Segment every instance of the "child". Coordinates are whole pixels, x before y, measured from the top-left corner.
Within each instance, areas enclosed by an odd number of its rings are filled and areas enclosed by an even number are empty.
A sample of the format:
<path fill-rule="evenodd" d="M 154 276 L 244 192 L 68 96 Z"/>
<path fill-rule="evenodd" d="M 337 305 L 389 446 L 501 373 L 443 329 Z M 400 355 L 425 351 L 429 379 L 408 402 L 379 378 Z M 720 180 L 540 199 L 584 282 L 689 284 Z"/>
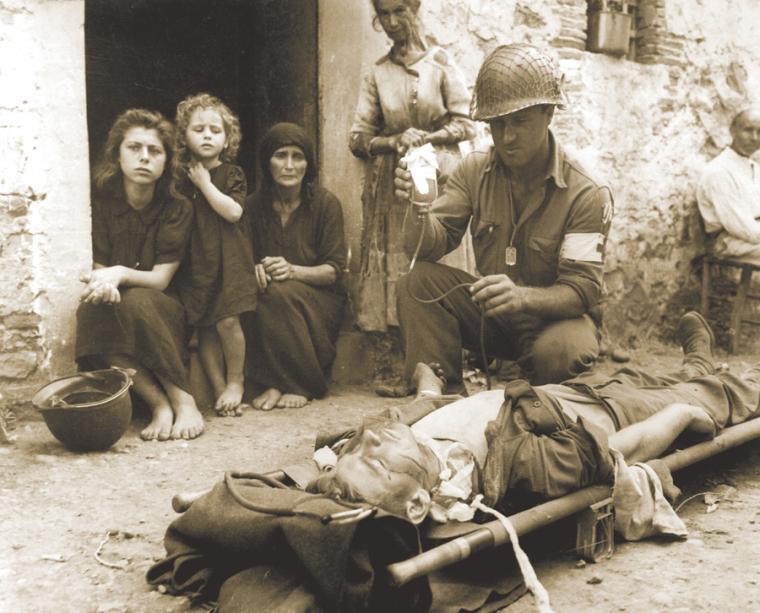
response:
<path fill-rule="evenodd" d="M 242 218 L 246 193 L 246 178 L 241 168 L 233 164 L 241 141 L 239 120 L 219 98 L 203 93 L 185 99 L 178 104 L 176 119 L 177 139 L 174 178 L 177 190 L 191 200 L 195 213 L 189 255 L 184 266 L 180 294 L 188 315 L 188 322 L 197 328 L 201 362 L 216 395 L 215 410 L 220 416 L 241 415 L 244 384 L 245 341 L 239 318 L 240 313 L 254 310 L 256 303 L 256 287 L 252 249 Z"/>

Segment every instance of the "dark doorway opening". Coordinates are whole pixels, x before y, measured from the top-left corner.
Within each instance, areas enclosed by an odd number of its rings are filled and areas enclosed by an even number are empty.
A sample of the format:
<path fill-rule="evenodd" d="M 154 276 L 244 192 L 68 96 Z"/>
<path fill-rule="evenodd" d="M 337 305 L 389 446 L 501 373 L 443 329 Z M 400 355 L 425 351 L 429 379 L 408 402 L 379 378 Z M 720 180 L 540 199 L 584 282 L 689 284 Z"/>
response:
<path fill-rule="evenodd" d="M 265 130 L 276 121 L 290 121 L 301 124 L 317 143 L 318 108 L 317 69 L 317 0 L 120 0 L 85 0 L 85 20 L 87 115 L 91 164 L 98 159 L 109 128 L 116 116 L 129 107 L 143 107 L 158 110 L 173 120 L 177 103 L 187 95 L 205 91 L 218 96 L 240 116 L 243 137 L 238 162 L 246 172 L 250 190 L 258 181 L 257 145 Z"/>

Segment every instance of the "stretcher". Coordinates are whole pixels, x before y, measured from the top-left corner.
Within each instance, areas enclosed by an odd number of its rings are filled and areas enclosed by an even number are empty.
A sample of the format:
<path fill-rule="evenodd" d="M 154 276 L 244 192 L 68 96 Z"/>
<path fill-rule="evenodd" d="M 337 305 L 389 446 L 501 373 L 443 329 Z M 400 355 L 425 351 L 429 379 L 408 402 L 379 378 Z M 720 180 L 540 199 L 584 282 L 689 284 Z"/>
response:
<path fill-rule="evenodd" d="M 607 485 L 594 485 L 509 516 L 518 537 L 573 515 L 578 515 L 577 544 L 580 555 L 590 561 L 596 561 L 612 554 L 614 546 L 614 536 L 612 528 L 611 487 Z M 508 534 L 501 521 L 493 521 L 483 524 L 466 524 L 471 530 L 408 559 L 387 565 L 387 571 L 393 585 L 398 587 L 406 585 L 415 579 L 442 569 L 471 557 L 475 553 L 510 543 Z M 660 459 L 672 473 L 747 442 L 760 438 L 760 419 L 755 419 L 725 429 L 713 439 L 680 449 Z M 176 494 L 172 500 L 173 509 L 179 513 L 188 509 L 192 503 L 207 492 Z M 283 470 L 266 473 L 267 478 L 282 482 L 287 476 Z M 357 516 L 360 522 L 363 516 Z"/>

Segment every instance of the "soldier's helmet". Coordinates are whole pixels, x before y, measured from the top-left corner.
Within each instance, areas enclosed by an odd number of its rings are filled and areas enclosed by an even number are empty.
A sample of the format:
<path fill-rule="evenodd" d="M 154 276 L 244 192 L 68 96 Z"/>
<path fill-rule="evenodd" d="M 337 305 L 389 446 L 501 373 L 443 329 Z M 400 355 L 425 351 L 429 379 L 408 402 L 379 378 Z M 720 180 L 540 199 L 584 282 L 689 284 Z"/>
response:
<path fill-rule="evenodd" d="M 476 81 L 470 109 L 471 119 L 485 121 L 513 113 L 522 109 L 541 104 L 551 104 L 563 108 L 567 101 L 562 88 L 563 77 L 555 63 L 537 47 L 523 43 L 500 45 L 485 59 L 479 71 Z"/>

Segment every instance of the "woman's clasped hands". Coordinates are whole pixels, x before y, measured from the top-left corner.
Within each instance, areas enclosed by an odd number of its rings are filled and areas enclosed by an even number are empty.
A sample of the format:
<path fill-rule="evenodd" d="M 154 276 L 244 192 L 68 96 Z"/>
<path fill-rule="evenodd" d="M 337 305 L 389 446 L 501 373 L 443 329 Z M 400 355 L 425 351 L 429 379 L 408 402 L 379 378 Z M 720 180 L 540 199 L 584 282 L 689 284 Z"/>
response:
<path fill-rule="evenodd" d="M 121 273 L 118 266 L 94 269 L 89 273 L 81 276 L 79 280 L 87 285 L 80 295 L 80 302 L 89 302 L 95 304 L 111 304 L 121 302 L 121 296 L 118 288 L 121 282 Z"/>
<path fill-rule="evenodd" d="M 282 256 L 271 256 L 262 258 L 261 263 L 255 265 L 256 279 L 260 289 L 264 290 L 270 281 L 275 281 L 279 282 L 293 279 L 295 267 Z"/>

